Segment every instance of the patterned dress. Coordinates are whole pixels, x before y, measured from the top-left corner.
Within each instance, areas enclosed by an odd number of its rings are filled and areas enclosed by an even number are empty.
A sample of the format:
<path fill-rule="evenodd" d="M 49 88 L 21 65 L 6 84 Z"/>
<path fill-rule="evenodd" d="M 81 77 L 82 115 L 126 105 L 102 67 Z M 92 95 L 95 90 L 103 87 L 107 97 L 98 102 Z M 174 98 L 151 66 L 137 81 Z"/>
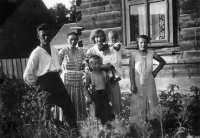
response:
<path fill-rule="evenodd" d="M 83 79 L 82 81 L 85 55 L 82 49 L 77 49 L 74 55 L 71 53 L 69 48 L 63 48 L 65 49 L 61 49 L 59 53 L 60 55 L 60 62 L 62 70 L 62 72 L 61 77 L 68 93 L 69 93 L 70 97 L 76 108 L 77 112 L 77 122 L 86 118 L 86 108 L 84 92 Z"/>
<path fill-rule="evenodd" d="M 137 88 L 137 92 L 136 93 L 132 95 L 131 106 L 131 114 L 132 118 L 137 118 L 138 116 L 142 117 L 143 120 L 149 119 L 151 111 L 157 107 L 158 105 L 158 100 L 157 95 L 155 82 L 154 78 L 152 74 L 153 68 L 153 57 L 154 51 L 148 50 L 147 53 L 148 54 L 144 57 L 139 54 L 138 51 L 134 51 L 132 54 L 133 57 L 135 62 L 135 83 Z"/>

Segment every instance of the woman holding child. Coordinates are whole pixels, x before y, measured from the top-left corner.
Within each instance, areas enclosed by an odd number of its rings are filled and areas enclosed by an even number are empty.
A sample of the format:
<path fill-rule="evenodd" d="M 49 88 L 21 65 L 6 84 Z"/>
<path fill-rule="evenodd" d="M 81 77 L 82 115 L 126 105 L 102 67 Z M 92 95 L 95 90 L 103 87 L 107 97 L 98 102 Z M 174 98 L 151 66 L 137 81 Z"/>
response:
<path fill-rule="evenodd" d="M 166 63 L 164 59 L 153 52 L 155 51 L 149 50 L 147 48 L 150 43 L 150 40 L 148 36 L 144 35 L 140 35 L 137 39 L 137 43 L 139 47 L 139 50 L 134 51 L 131 55 L 130 59 L 129 68 L 130 74 L 131 90 L 133 93 L 130 110 L 131 108 L 131 115 L 133 119 L 138 119 L 136 115 L 140 115 L 142 117 L 143 121 L 146 121 L 150 119 L 153 119 L 150 113 L 157 107 L 158 103 L 157 93 L 156 88 L 155 81 L 154 79 L 158 73 L 163 67 Z M 154 70 L 153 69 L 153 59 L 154 59 L 159 62 L 159 66 Z"/>
<path fill-rule="evenodd" d="M 97 55 L 101 57 L 103 61 L 103 65 L 101 65 L 101 69 L 106 71 L 113 70 L 114 68 L 114 62 L 118 62 L 118 64 L 121 64 L 119 60 L 119 62 L 115 59 L 112 58 L 115 57 L 115 50 L 114 48 L 110 48 L 109 45 L 103 43 L 107 42 L 106 41 L 106 36 L 103 30 L 99 29 L 96 29 L 92 31 L 90 35 L 90 41 L 94 43 L 95 43 L 95 45 L 87 51 L 87 56 L 89 57 L 92 55 Z M 116 78 L 114 82 L 110 83 L 110 98 L 112 105 L 113 110 L 116 115 L 120 113 L 122 108 L 121 105 L 121 94 L 119 84 L 119 82 L 117 82 L 121 79 L 117 76 L 113 76 Z M 118 51 L 120 51 L 120 48 L 118 48 Z M 116 75 L 116 73 L 114 74 L 113 72 L 113 75 Z M 113 60 L 113 64 L 112 62 Z"/>

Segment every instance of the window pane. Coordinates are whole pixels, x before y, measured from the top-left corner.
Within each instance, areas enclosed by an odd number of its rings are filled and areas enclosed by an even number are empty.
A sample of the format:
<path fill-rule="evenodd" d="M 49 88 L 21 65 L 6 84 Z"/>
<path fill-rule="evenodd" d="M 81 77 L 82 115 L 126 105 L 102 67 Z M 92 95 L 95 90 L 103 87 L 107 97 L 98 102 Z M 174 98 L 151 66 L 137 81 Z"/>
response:
<path fill-rule="evenodd" d="M 146 34 L 145 18 L 145 15 L 144 4 L 140 4 L 142 5 L 136 5 L 130 6 L 130 41 L 136 41 L 136 39 L 139 35 L 144 34 Z"/>
<path fill-rule="evenodd" d="M 151 40 L 165 40 L 166 34 L 166 29 L 165 24 L 166 26 L 166 19 L 165 21 L 166 14 L 165 5 L 164 1 L 162 2 L 150 3 L 150 34 Z"/>

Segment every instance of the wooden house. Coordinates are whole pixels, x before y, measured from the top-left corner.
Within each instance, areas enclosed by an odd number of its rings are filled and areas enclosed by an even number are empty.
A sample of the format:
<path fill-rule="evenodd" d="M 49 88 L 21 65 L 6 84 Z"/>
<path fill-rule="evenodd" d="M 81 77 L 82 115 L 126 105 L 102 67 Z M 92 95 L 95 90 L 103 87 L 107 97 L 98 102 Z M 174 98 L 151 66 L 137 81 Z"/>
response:
<path fill-rule="evenodd" d="M 181 91 L 185 92 L 190 91 L 190 87 L 193 86 L 200 87 L 200 32 L 199 34 L 200 28 L 200 0 L 77 0 L 77 12 L 81 13 L 81 20 L 78 22 L 78 26 L 85 28 L 81 33 L 81 37 L 84 47 L 86 50 L 92 46 L 88 38 L 92 30 L 96 28 L 101 28 L 107 33 L 111 30 L 117 30 L 120 37 L 119 37 L 126 49 L 133 50 L 137 49 L 136 42 L 136 37 L 141 34 L 145 34 L 151 36 L 151 44 L 150 48 L 154 49 L 156 53 L 163 57 L 166 60 L 167 64 L 160 72 L 156 78 L 156 82 L 158 91 L 162 90 L 166 90 L 169 84 L 175 84 L 179 86 Z M 121 86 L 127 91 L 130 84 L 129 83 L 129 56 L 124 56 L 123 61 L 122 75 Z M 158 63 L 154 62 L 154 67 L 156 67 Z"/>

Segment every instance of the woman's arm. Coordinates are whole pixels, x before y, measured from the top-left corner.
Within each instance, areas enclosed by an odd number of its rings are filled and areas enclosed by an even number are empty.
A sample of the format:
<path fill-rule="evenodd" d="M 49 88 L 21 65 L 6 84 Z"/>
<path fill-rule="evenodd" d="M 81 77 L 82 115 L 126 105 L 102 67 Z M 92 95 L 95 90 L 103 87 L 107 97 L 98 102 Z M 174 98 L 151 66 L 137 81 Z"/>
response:
<path fill-rule="evenodd" d="M 61 49 L 59 52 L 59 64 L 61 65 L 63 61 L 64 57 L 64 49 Z"/>
<path fill-rule="evenodd" d="M 134 93 L 136 93 L 136 89 L 135 78 L 135 62 L 134 57 L 131 53 L 131 56 L 129 62 L 129 72 L 130 78 L 131 86 L 130 90 Z"/>
<path fill-rule="evenodd" d="M 101 67 L 102 70 L 108 71 L 114 68 L 115 67 L 111 64 L 110 63 L 106 64 L 102 64 Z"/>
<path fill-rule="evenodd" d="M 154 77 L 155 78 L 160 70 L 163 68 L 166 63 L 166 61 L 161 57 L 155 53 L 154 52 L 153 58 L 160 63 L 159 64 L 158 66 L 152 73 Z"/>

